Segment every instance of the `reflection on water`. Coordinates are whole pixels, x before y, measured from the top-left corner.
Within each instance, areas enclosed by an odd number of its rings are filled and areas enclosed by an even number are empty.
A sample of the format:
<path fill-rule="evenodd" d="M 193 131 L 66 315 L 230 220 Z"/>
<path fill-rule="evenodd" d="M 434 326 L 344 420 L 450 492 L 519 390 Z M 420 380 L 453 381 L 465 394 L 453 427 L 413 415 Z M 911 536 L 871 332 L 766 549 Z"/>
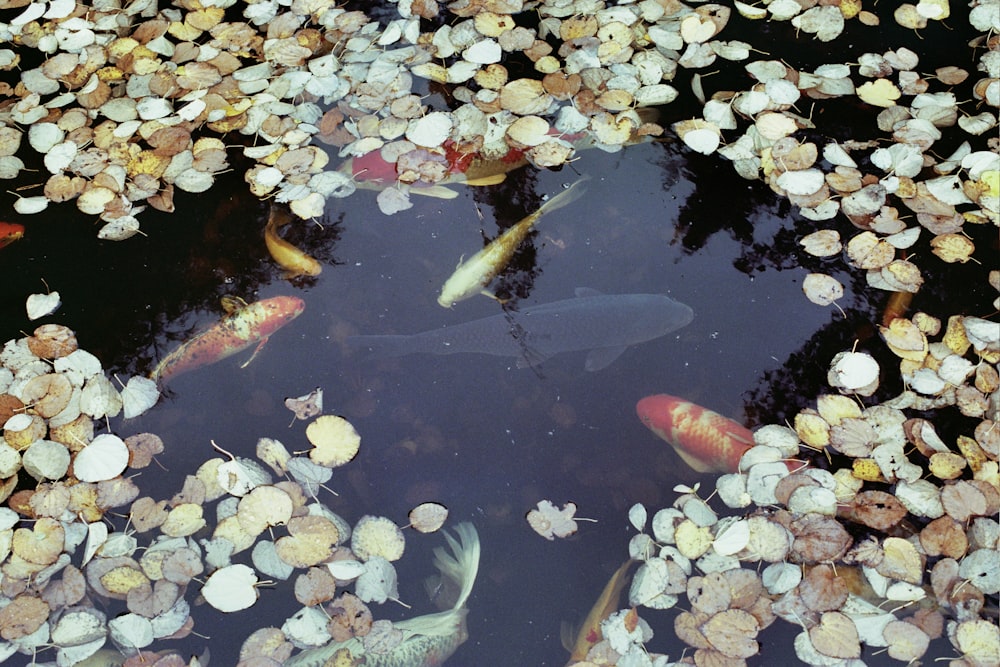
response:
<path fill-rule="evenodd" d="M 454 201 L 416 198 L 413 209 L 388 219 L 379 215 L 370 192 L 355 195 L 321 225 L 287 229 L 286 238 L 324 263 L 322 275 L 290 285 L 270 261 L 263 244 L 264 208 L 239 199 L 178 203 L 198 212 L 189 219 L 177 216 L 148 225 L 150 237 L 116 245 L 97 242 L 87 228 L 34 225 L 30 236 L 2 251 L 9 282 L 0 297 L 0 333 L 8 339 L 30 326 L 23 317 L 23 298 L 45 281 L 63 294 L 64 307 L 55 319 L 76 330 L 82 345 L 122 372 L 148 371 L 169 349 L 220 316 L 219 297 L 229 293 L 252 301 L 276 295 L 295 295 L 306 302 L 304 314 L 275 335 L 253 364 L 242 370 L 243 355 L 174 379 L 163 403 L 136 421 L 110 424 L 122 436 L 149 430 L 164 438 L 163 474 L 145 474 L 136 481 L 147 495 L 169 498 L 200 463 L 211 456 L 210 439 L 238 454 L 251 455 L 258 437 L 276 437 L 293 449 L 306 448 L 300 423 L 290 428 L 282 400 L 322 386 L 326 411 L 348 417 L 363 436 L 361 454 L 329 483 L 341 495 L 323 501 L 350 520 L 374 513 L 403 521 L 413 504 L 433 500 L 449 506 L 452 522 L 474 521 L 484 544 L 480 578 L 469 602 L 469 639 L 450 664 L 480 664 L 484 656 L 501 657 L 503 664 L 563 665 L 567 656 L 559 641 L 560 622 L 581 619 L 625 554 L 630 534 L 624 512 L 635 502 L 660 507 L 671 499 L 673 485 L 698 479 L 633 416 L 636 399 L 652 393 L 676 393 L 729 416 L 754 423 L 779 421 L 824 382 L 823 348 L 842 343 L 849 328 L 874 319 L 880 305 L 847 295 L 847 320 L 802 299 L 799 281 L 806 271 L 787 263 L 798 231 L 767 194 L 721 169 L 694 179 L 669 144 L 647 144 L 613 155 L 587 153 L 573 168 L 594 177 L 585 199 L 545 217 L 501 277 L 498 288 L 518 310 L 571 297 L 576 287 L 589 286 L 610 294 L 667 294 L 697 311 L 696 320 L 676 332 L 632 347 L 600 372 L 585 373 L 582 351 L 548 359 L 539 373 L 518 369 L 513 358 L 465 355 L 368 360 L 345 353 L 347 336 L 432 330 L 502 313 L 500 304 L 481 296 L 443 310 L 434 301 L 456 258 L 537 207 L 541 193 L 555 192 L 577 178 L 573 173 L 518 172 L 496 189 L 465 191 Z M 214 664 L 236 664 L 235 652 L 252 625 L 279 624 L 298 608 L 287 582 L 261 592 L 264 603 L 228 619 L 198 607 L 198 631 L 210 636 Z M 581 514 L 599 519 L 569 539 L 548 543 L 525 524 L 524 513 L 542 498 L 576 502 Z M 415 536 L 400 567 L 402 598 L 420 613 L 431 610 L 421 586 L 439 538 Z M 677 654 L 664 630 L 649 647 Z M 376 613 L 390 618 L 414 615 L 390 604 Z M 183 644 L 198 653 L 203 641 L 193 636 Z"/>

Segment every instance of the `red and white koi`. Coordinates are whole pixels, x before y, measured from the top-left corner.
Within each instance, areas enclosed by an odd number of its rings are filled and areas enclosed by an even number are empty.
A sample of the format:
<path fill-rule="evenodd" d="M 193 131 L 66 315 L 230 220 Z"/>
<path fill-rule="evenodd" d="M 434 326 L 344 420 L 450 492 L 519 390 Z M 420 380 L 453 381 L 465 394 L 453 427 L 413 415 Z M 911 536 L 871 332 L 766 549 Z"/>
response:
<path fill-rule="evenodd" d="M 747 428 L 732 420 L 684 399 L 671 395 L 659 394 L 645 397 L 637 403 L 636 411 L 644 425 L 672 446 L 679 456 L 694 470 L 701 473 L 710 472 L 738 472 L 742 455 L 754 445 L 753 435 Z"/>
<path fill-rule="evenodd" d="M 160 384 L 178 375 L 222 360 L 256 344 L 253 354 L 241 367 L 248 365 L 262 349 L 271 335 L 301 314 L 305 305 L 301 299 L 291 296 L 276 296 L 249 304 L 238 300 L 236 305 L 231 301 L 223 303 L 227 313 L 218 323 L 184 343 L 160 361 L 149 377 Z"/>

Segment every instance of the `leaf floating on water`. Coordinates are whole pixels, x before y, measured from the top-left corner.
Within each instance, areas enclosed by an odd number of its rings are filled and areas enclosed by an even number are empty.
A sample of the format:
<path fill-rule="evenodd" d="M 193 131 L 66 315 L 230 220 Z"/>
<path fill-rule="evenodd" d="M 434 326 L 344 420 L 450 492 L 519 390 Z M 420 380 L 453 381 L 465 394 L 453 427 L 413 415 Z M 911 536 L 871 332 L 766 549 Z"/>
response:
<path fill-rule="evenodd" d="M 46 294 L 33 294 L 28 297 L 26 303 L 26 307 L 27 315 L 30 320 L 36 320 L 51 314 L 57 310 L 61 304 L 59 291 L 53 291 Z"/>
<path fill-rule="evenodd" d="M 306 436 L 314 447 L 309 453 L 310 459 L 315 463 L 332 468 L 343 465 L 351 461 L 357 454 L 359 450 L 361 439 L 352 425 L 346 420 L 341 417 L 330 415 L 325 415 L 319 417 L 308 425 L 306 429 Z"/>
<path fill-rule="evenodd" d="M 447 518 L 448 514 L 448 509 L 443 505 L 433 502 L 427 502 L 414 507 L 409 514 L 410 526 L 419 532 L 424 533 L 433 533 L 440 529 Z"/>
<path fill-rule="evenodd" d="M 310 393 L 296 398 L 286 398 L 284 402 L 285 407 L 292 411 L 297 419 L 304 420 L 321 414 L 323 409 L 323 390 L 318 387 Z"/>
<path fill-rule="evenodd" d="M 400 629 L 396 628 L 391 621 L 382 619 L 373 622 L 369 632 L 365 634 L 362 642 L 367 653 L 376 654 L 388 654 L 401 644 L 404 638 L 404 634 Z"/>
<path fill-rule="evenodd" d="M 397 560 L 402 557 L 405 547 L 405 538 L 398 526 L 388 518 L 372 516 L 363 516 L 355 526 L 351 536 L 351 549 L 360 560 L 364 561 L 377 556 L 391 562 Z"/>
<path fill-rule="evenodd" d="M 804 278 L 802 286 L 803 291 L 808 299 L 817 305 L 826 306 L 832 304 L 844 296 L 844 291 L 843 287 L 837 280 L 826 274 L 814 273 L 810 273 Z"/>
<path fill-rule="evenodd" d="M 834 658 L 845 659 L 860 658 L 861 648 L 856 626 L 852 620 L 843 613 L 835 611 L 829 611 L 822 614 L 819 625 L 809 629 L 809 637 L 815 649 L 822 654 Z"/>
<path fill-rule="evenodd" d="M 364 636 L 372 629 L 373 617 L 371 610 L 356 595 L 346 592 L 331 602 L 327 607 L 330 617 L 328 629 L 334 641 L 346 641 L 356 636 Z"/>
<path fill-rule="evenodd" d="M 537 509 L 530 510 L 525 517 L 534 531 L 548 540 L 552 540 L 556 537 L 564 538 L 576 532 L 578 528 L 575 520 L 585 520 L 594 521 L 590 519 L 575 518 L 576 506 L 573 502 L 566 503 L 560 511 L 551 501 L 543 500 L 538 502 Z"/>
<path fill-rule="evenodd" d="M 78 479 L 85 482 L 95 482 L 109 480 L 121 474 L 128 467 L 129 455 L 129 450 L 121 439 L 111 434 L 101 434 L 79 452 L 74 460 L 73 465 L 74 476 Z"/>
<path fill-rule="evenodd" d="M 251 607 L 256 602 L 259 595 L 256 586 L 259 580 L 253 569 L 243 564 L 235 564 L 215 571 L 207 580 L 201 592 L 206 601 L 217 610 L 227 613 L 235 612 Z"/>
<path fill-rule="evenodd" d="M 121 391 L 123 414 L 126 419 L 134 418 L 142 414 L 155 405 L 159 398 L 160 393 L 155 381 L 145 377 L 133 376 Z"/>

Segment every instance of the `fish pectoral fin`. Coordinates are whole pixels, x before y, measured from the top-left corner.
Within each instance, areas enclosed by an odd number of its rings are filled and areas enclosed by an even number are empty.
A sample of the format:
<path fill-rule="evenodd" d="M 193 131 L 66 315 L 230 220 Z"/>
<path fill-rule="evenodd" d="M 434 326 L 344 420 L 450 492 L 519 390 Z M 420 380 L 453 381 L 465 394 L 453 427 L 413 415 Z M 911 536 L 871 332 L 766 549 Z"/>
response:
<path fill-rule="evenodd" d="M 683 448 L 670 443 L 673 449 L 690 468 L 696 472 L 703 473 L 714 472 L 714 467 L 699 458 L 688 452 Z"/>
<path fill-rule="evenodd" d="M 612 346 L 614 347 L 597 348 L 590 351 L 587 356 L 585 364 L 585 369 L 591 372 L 603 369 L 615 361 L 627 348 L 627 346 Z"/>
<path fill-rule="evenodd" d="M 508 299 L 503 299 L 497 296 L 492 292 L 486 289 L 482 289 L 479 293 L 490 298 L 498 302 L 499 304 L 504 305 L 510 300 Z"/>
<path fill-rule="evenodd" d="M 269 339 L 269 337 L 264 337 L 258 344 L 251 355 L 250 358 L 240 365 L 240 369 L 245 368 L 255 359 L 258 354 L 264 347 Z"/>

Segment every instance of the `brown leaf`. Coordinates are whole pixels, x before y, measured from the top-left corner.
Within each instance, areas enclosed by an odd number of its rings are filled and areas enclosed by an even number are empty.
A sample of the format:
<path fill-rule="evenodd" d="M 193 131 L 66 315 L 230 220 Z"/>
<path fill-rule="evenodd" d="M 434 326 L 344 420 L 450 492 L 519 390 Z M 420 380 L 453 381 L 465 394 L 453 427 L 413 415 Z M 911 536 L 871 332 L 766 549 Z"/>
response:
<path fill-rule="evenodd" d="M 798 586 L 800 596 L 807 607 L 815 611 L 826 611 L 838 609 L 843 605 L 849 595 L 848 587 L 838 576 L 833 566 L 826 564 L 821 564 L 809 569 L 805 576 Z"/>
<path fill-rule="evenodd" d="M 828 611 L 821 616 L 820 624 L 809 629 L 809 638 L 816 650 L 826 656 L 843 659 L 860 658 L 861 648 L 857 629 L 853 621 L 843 613 L 835 611 Z"/>
<path fill-rule="evenodd" d="M 897 524 L 907 515 L 907 510 L 893 495 L 880 491 L 863 491 L 856 495 L 850 509 L 850 519 L 881 531 L 886 531 Z"/>
<path fill-rule="evenodd" d="M 959 559 L 964 556 L 968 549 L 969 543 L 963 526 L 952 518 L 946 515 L 932 521 L 920 531 L 920 541 L 921 545 L 928 556 L 936 556 L 943 555 L 950 558 Z"/>
<path fill-rule="evenodd" d="M 850 546 L 852 541 L 850 536 L 835 518 L 811 514 L 802 517 L 792 522 L 789 527 L 795 538 L 793 542 L 792 553 L 798 562 L 816 562 L 833 561 L 839 558 Z"/>
<path fill-rule="evenodd" d="M 759 630 L 759 626 L 755 617 L 746 611 L 737 609 L 730 609 L 713 615 L 708 621 L 701 626 L 701 630 L 713 648 L 727 656 L 734 658 L 747 658 L 757 654 L 759 650 L 759 645 L 755 638 Z"/>

